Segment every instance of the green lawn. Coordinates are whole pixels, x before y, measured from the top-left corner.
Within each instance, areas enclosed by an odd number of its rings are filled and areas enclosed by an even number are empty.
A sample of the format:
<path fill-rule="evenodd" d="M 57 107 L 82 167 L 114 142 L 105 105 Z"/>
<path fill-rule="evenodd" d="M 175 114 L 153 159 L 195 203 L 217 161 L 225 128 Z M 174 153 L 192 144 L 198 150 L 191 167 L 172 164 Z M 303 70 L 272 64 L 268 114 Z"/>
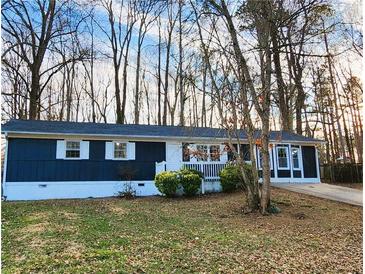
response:
<path fill-rule="evenodd" d="M 57 272 L 119 273 L 194 272 L 261 272 L 279 273 L 312 272 L 316 273 L 327 272 L 362 273 L 362 212 L 361 208 L 274 189 L 272 198 L 282 210 L 281 214 L 263 217 L 258 214 L 242 215 L 241 210 L 244 195 L 237 193 L 228 195 L 220 194 L 206 196 L 202 198 L 186 199 L 143 198 L 132 200 L 110 199 L 43 201 L 35 202 L 2 202 L 2 273 Z"/>

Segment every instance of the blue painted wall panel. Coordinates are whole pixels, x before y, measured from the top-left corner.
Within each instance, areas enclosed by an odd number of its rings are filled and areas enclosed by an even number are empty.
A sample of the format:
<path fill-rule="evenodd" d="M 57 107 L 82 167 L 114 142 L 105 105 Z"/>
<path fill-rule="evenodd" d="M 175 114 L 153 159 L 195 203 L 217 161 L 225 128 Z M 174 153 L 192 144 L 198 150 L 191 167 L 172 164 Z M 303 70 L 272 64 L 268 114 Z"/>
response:
<path fill-rule="evenodd" d="M 299 170 L 293 170 L 293 177 L 296 178 L 301 178 L 301 171 Z"/>
<path fill-rule="evenodd" d="M 7 181 L 11 182 L 34 181 L 108 181 L 121 180 L 121 174 L 132 173 L 130 179 L 133 180 L 153 180 L 155 175 L 155 163 L 165 161 L 165 143 L 161 142 L 136 142 L 136 160 L 126 161 L 105 160 L 105 141 L 90 141 L 89 154 L 89 160 L 66 160 L 56 159 L 56 140 L 40 139 L 9 139 L 7 175 Z"/>

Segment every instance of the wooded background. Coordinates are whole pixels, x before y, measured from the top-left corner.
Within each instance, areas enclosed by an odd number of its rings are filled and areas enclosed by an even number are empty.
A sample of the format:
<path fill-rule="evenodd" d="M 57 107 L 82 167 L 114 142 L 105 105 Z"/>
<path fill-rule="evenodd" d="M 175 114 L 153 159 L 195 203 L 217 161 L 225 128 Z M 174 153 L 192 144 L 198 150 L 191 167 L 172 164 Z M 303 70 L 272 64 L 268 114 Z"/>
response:
<path fill-rule="evenodd" d="M 323 139 L 326 143 L 321 150 L 321 162 L 362 162 L 363 131 L 362 118 L 363 91 L 361 77 L 363 51 L 361 1 L 287 0 L 240 1 L 136 0 L 105 0 L 93 1 L 71 0 L 4 0 L 2 6 L 2 119 L 40 119 L 49 120 L 196 126 L 202 127 L 251 128 L 292 131 L 304 135 Z"/>

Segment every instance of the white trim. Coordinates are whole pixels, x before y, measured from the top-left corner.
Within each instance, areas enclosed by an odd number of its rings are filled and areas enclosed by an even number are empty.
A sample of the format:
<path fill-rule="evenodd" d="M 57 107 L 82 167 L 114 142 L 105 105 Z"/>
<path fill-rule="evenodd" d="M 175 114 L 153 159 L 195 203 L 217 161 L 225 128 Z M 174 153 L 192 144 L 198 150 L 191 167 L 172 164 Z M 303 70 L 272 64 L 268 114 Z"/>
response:
<path fill-rule="evenodd" d="M 271 178 L 271 183 L 276 183 L 280 184 L 281 183 L 320 183 L 320 179 L 318 178 Z M 261 179 L 260 177 L 259 182 L 262 182 L 262 178 Z"/>
<path fill-rule="evenodd" d="M 273 178 L 277 178 L 278 176 L 277 161 L 275 153 L 276 151 L 276 145 L 273 144 L 272 150 L 272 154 L 274 166 L 274 177 L 271 177 L 271 181 L 272 179 Z"/>
<path fill-rule="evenodd" d="M 128 160 L 135 160 L 136 158 L 136 147 L 135 142 L 127 142 L 127 156 Z"/>
<path fill-rule="evenodd" d="M 8 133 L 10 138 L 41 138 L 56 139 L 60 139 L 60 136 L 69 136 L 73 138 L 78 138 L 92 140 L 113 140 L 124 139 L 145 141 L 152 140 L 172 141 L 191 142 L 196 142 L 199 140 L 204 141 L 221 143 L 229 141 L 229 138 L 207 137 L 180 136 L 158 136 L 148 135 L 144 136 L 136 135 L 119 135 L 97 134 L 84 134 L 62 133 L 48 133 L 40 132 L 8 131 L 1 131 L 4 133 Z M 307 141 L 285 140 L 278 141 L 274 140 L 270 140 L 270 143 L 275 144 L 289 143 L 298 144 L 314 145 L 317 144 L 323 144 L 326 142 L 321 140 L 315 141 Z M 241 144 L 248 144 L 248 141 L 244 142 L 241 142 Z"/>
<path fill-rule="evenodd" d="M 193 156 L 189 155 L 190 160 L 188 161 L 183 161 L 182 157 L 183 151 L 183 145 L 186 142 L 182 143 L 181 144 L 182 151 L 181 156 L 181 161 L 186 164 L 191 163 L 215 163 L 219 164 L 220 163 L 224 163 L 228 162 L 228 156 L 227 151 L 224 150 L 225 146 L 225 144 L 209 143 L 193 143 L 189 144 L 189 149 L 192 151 L 197 151 L 197 146 L 206 146 L 207 148 L 207 161 L 198 161 L 196 157 L 191 157 Z M 219 149 L 220 157 L 219 161 L 211 161 L 210 152 L 210 146 L 219 146 Z"/>
<path fill-rule="evenodd" d="M 317 173 L 317 177 L 320 181 L 320 173 L 319 160 L 318 151 L 316 145 L 315 147 L 315 151 L 316 165 Z"/>
<path fill-rule="evenodd" d="M 89 159 L 90 145 L 89 141 L 83 141 L 83 139 L 80 143 L 80 159 L 88 160 Z"/>
<path fill-rule="evenodd" d="M 7 183 L 6 181 L 7 171 L 8 152 L 8 141 L 7 134 L 5 134 L 5 148 L 4 161 L 3 172 L 2 185 L 1 192 L 2 190 L 1 197 L 2 197 L 6 196 L 5 195 Z"/>
<path fill-rule="evenodd" d="M 279 144 L 282 145 L 289 145 L 289 146 L 276 146 L 276 156 L 275 156 L 277 159 L 277 169 L 280 170 L 290 170 L 290 164 L 289 147 L 291 145 L 289 144 Z M 279 164 L 278 153 L 278 149 L 282 149 L 282 148 L 286 149 L 287 161 L 287 167 L 280 167 Z"/>
<path fill-rule="evenodd" d="M 290 154 L 292 166 L 292 170 L 295 171 L 302 171 L 303 169 L 302 165 L 302 161 L 301 146 L 297 147 L 292 147 L 290 144 Z M 293 157 L 292 152 L 293 148 L 294 149 L 298 151 L 298 163 L 299 167 L 295 168 L 294 165 Z"/>
<path fill-rule="evenodd" d="M 294 177 L 293 174 L 294 176 L 293 172 L 294 174 L 293 165 L 292 156 L 291 158 L 292 153 L 291 148 L 292 150 L 291 144 L 289 144 L 289 151 L 290 167 L 290 177 L 292 178 Z"/>
<path fill-rule="evenodd" d="M 112 155 L 112 160 L 120 160 L 122 161 L 129 160 L 128 157 L 128 142 L 126 141 L 119 141 L 113 140 L 112 143 L 113 148 Z M 121 144 L 125 144 L 125 148 L 126 152 L 125 155 L 127 156 L 118 158 L 115 157 L 115 147 L 117 143 Z"/>
<path fill-rule="evenodd" d="M 259 149 L 260 147 L 256 145 L 255 145 L 257 152 L 257 166 L 258 170 L 262 170 L 261 161 L 260 162 L 261 158 Z M 272 160 L 273 156 L 272 154 L 272 150 L 269 146 L 269 154 L 270 168 L 271 172 L 274 168 L 273 159 Z"/>
<path fill-rule="evenodd" d="M 56 149 L 56 159 L 67 160 L 72 160 L 70 161 L 77 160 L 88 160 L 89 158 L 89 141 L 85 141 L 80 139 L 60 139 L 62 140 L 57 140 Z M 66 157 L 67 147 L 67 142 L 79 142 L 79 157 Z M 58 150 L 62 149 L 62 151 Z"/>
<path fill-rule="evenodd" d="M 160 194 L 153 181 L 60 181 L 56 182 L 8 182 L 5 194 L 7 200 L 34 200 L 57 199 L 84 198 L 95 198 L 116 196 L 119 191 L 123 191 L 124 187 L 130 184 L 135 191 L 137 196 L 145 196 L 160 195 Z"/>
<path fill-rule="evenodd" d="M 134 150 L 134 154 L 131 146 L 135 146 L 135 143 L 124 139 L 122 139 L 116 140 L 118 139 L 110 141 L 108 140 L 105 141 L 105 160 L 122 161 L 135 160 L 135 147 Z M 115 147 L 115 143 L 122 143 L 126 144 L 126 157 L 124 158 L 116 158 L 114 157 Z M 108 146 L 109 145 L 111 145 L 111 150 L 113 151 L 109 151 Z"/>

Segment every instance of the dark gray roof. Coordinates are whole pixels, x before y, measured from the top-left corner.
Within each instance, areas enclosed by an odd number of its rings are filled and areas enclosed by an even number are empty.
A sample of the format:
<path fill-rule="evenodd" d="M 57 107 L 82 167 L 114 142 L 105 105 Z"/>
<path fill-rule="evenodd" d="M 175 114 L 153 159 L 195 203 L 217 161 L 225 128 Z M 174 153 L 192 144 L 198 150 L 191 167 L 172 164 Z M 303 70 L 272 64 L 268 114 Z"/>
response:
<path fill-rule="evenodd" d="M 123 136 L 146 137 L 176 137 L 207 138 L 227 138 L 227 130 L 215 128 L 191 127 L 171 126 L 141 125 L 128 124 L 124 125 L 118 124 L 92 123 L 80 122 L 46 121 L 32 120 L 11 120 L 3 125 L 2 126 L 2 132 L 17 133 L 31 133 L 54 134 L 97 135 Z M 311 138 L 285 131 L 272 131 L 270 134 L 270 140 L 304 142 L 323 142 L 320 140 Z M 246 139 L 247 135 L 244 130 L 240 130 L 240 139 Z M 260 131 L 255 132 L 257 139 L 260 135 Z"/>

